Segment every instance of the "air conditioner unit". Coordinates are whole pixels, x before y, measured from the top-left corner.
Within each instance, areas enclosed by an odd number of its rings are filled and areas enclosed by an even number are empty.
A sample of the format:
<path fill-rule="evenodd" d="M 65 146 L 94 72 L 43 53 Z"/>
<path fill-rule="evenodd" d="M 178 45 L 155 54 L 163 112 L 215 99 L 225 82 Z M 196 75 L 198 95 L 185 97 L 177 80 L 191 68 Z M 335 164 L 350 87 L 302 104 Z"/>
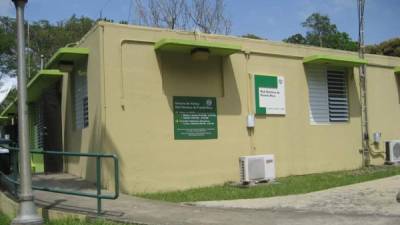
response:
<path fill-rule="evenodd" d="M 269 181 L 275 179 L 275 168 L 274 155 L 257 155 L 253 156 L 244 156 L 239 158 L 240 172 L 240 179 L 241 183 L 255 183 L 263 181 Z"/>
<path fill-rule="evenodd" d="M 400 163 L 400 140 L 393 140 L 391 141 L 387 141 L 386 144 L 386 161 L 390 162 L 391 163 Z"/>

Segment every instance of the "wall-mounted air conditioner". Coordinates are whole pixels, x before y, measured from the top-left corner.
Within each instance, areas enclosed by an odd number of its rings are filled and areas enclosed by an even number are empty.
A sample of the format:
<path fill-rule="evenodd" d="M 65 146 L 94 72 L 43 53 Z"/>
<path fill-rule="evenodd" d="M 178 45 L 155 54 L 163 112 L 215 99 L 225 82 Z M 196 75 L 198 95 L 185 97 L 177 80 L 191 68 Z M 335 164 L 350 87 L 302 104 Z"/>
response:
<path fill-rule="evenodd" d="M 393 140 L 391 141 L 387 141 L 386 144 L 386 161 L 390 162 L 391 163 L 400 163 L 400 140 Z"/>
<path fill-rule="evenodd" d="M 240 179 L 241 183 L 255 183 L 263 181 L 269 181 L 275 179 L 275 168 L 274 155 L 257 155 L 253 156 L 244 156 L 239 158 L 240 172 Z"/>

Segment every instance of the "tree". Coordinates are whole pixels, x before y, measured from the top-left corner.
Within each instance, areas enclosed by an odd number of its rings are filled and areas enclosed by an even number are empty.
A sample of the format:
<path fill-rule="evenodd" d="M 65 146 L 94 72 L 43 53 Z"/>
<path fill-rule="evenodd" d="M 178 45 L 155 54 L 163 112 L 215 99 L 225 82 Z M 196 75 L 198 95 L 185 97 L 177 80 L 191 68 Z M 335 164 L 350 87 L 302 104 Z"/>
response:
<path fill-rule="evenodd" d="M 15 75 L 16 65 L 16 39 L 15 41 L 16 25 L 15 20 L 8 17 L 0 17 L 0 71 L 0 75 L 6 74 Z"/>
<path fill-rule="evenodd" d="M 308 29 L 305 37 L 301 34 L 296 34 L 291 36 L 283 41 L 291 43 L 311 45 L 315 46 L 346 50 L 353 51 L 357 51 L 358 47 L 357 42 L 353 41 L 350 37 L 348 33 L 338 31 L 336 24 L 331 24 L 329 17 L 326 15 L 322 15 L 318 13 L 312 13 L 302 24 L 302 26 Z"/>
<path fill-rule="evenodd" d="M 265 39 L 254 34 L 249 33 L 247 34 L 240 36 L 244 38 L 255 39 L 261 40 Z"/>
<path fill-rule="evenodd" d="M 135 0 L 135 6 L 136 14 L 138 17 L 135 23 L 141 25 L 174 29 L 191 30 L 198 29 L 202 32 L 209 33 L 230 33 L 231 23 L 230 19 L 226 16 L 224 0 L 194 0 L 190 1 L 184 0 L 146 0 L 147 4 L 142 0 Z"/>
<path fill-rule="evenodd" d="M 330 23 L 330 20 L 328 16 L 319 14 L 320 13 L 314 13 L 308 17 L 305 22 L 302 23 L 302 26 L 309 29 L 306 34 L 307 39 L 309 43 L 309 44 L 314 45 L 322 47 L 327 38 L 331 35 L 336 33 L 337 29 L 336 25 Z"/>
<path fill-rule="evenodd" d="M 306 39 L 302 34 L 298 33 L 296 34 L 291 36 L 286 39 L 283 40 L 284 42 L 298 44 L 307 44 L 307 40 Z"/>
<path fill-rule="evenodd" d="M 375 54 L 392 56 L 396 56 L 400 57 L 400 38 L 393 38 L 395 39 L 390 39 L 381 43 L 377 45 L 372 45 L 366 46 L 366 53 Z"/>
<path fill-rule="evenodd" d="M 29 67 L 27 71 L 34 75 L 40 68 L 41 55 L 48 60 L 59 48 L 71 43 L 77 42 L 94 24 L 94 21 L 86 17 L 81 17 L 79 18 L 74 15 L 65 21 L 61 21 L 55 24 L 51 24 L 48 20 L 41 20 L 33 22 L 29 25 L 29 45 L 26 50 L 28 57 Z M 0 17 L 0 58 L 1 62 L 0 69 L 0 74 L 11 76 L 15 76 L 16 63 L 15 20 L 7 17 Z"/>
<path fill-rule="evenodd" d="M 135 0 L 136 13 L 139 17 L 137 23 L 141 25 L 144 25 L 156 27 L 161 27 L 173 29 L 185 29 L 188 23 L 188 14 L 186 0 L 148 0 L 147 5 L 142 2 L 142 0 Z"/>
<path fill-rule="evenodd" d="M 231 30 L 231 21 L 225 14 L 225 5 L 223 0 L 214 0 L 214 4 L 209 0 L 192 0 L 192 6 L 189 14 L 196 28 L 205 33 L 222 33 L 229 34 Z"/>

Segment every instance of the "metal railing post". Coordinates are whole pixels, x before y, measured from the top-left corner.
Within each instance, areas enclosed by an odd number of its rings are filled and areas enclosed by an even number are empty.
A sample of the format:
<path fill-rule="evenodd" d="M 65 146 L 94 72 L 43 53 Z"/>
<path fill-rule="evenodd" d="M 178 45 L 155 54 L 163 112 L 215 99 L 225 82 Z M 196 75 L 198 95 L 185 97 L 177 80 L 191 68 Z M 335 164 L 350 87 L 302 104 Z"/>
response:
<path fill-rule="evenodd" d="M 19 179 L 18 160 L 18 152 L 12 151 L 10 151 L 11 161 L 11 174 L 12 178 L 16 181 Z M 14 183 L 13 186 L 12 194 L 16 197 L 18 196 L 18 184 Z"/>
<path fill-rule="evenodd" d="M 74 157 L 88 157 L 96 160 L 96 193 L 90 192 L 81 192 L 73 190 L 60 189 L 60 188 L 45 187 L 33 185 L 32 188 L 35 190 L 45 191 L 50 192 L 70 195 L 81 196 L 92 198 L 95 198 L 97 202 L 97 215 L 101 216 L 102 212 L 102 200 L 105 199 L 116 200 L 119 196 L 120 179 L 119 174 L 119 160 L 117 156 L 112 154 L 90 153 L 71 152 L 49 151 L 44 151 L 36 149 L 32 149 L 30 152 L 33 154 L 41 154 L 58 155 Z M 114 181 L 115 189 L 114 194 L 102 194 L 101 185 L 102 182 L 101 163 L 102 158 L 112 159 L 114 163 Z M 15 185 L 20 187 L 20 181 L 18 181 L 18 165 L 16 161 L 13 162 L 12 167 L 15 168 L 10 176 L 4 175 L 0 172 L 0 178 L 4 178 L 5 181 L 13 185 L 11 188 Z M 19 151 L 19 147 L 5 146 L 0 144 L 0 147 L 7 148 L 14 156 L 14 161 Z"/>
<path fill-rule="evenodd" d="M 96 158 L 96 181 L 97 197 L 96 195 L 97 201 L 97 214 L 100 215 L 102 210 L 101 199 L 101 159 L 98 155 Z"/>

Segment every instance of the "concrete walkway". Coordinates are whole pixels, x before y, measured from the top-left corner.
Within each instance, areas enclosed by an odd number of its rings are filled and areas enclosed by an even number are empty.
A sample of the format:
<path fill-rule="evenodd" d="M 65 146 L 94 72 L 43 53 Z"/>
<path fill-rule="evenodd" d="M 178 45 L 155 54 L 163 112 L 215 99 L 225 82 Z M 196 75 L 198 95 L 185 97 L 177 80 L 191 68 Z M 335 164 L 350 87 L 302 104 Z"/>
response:
<path fill-rule="evenodd" d="M 300 225 L 327 224 L 334 225 L 361 224 L 359 225 L 372 224 L 376 225 L 385 224 L 400 224 L 400 218 L 398 214 L 391 215 L 385 213 L 377 212 L 372 213 L 354 212 L 348 213 L 346 210 L 329 212 L 314 210 L 316 207 L 308 209 L 307 206 L 303 208 L 288 207 L 260 209 L 238 208 L 219 208 L 178 204 L 143 199 L 134 197 L 127 195 L 121 195 L 117 201 L 105 200 L 103 204 L 104 212 L 103 217 L 116 221 L 122 222 L 155 225 L 240 225 L 247 224 L 262 225 L 270 224 L 291 225 Z M 91 215 L 95 215 L 96 205 L 96 201 L 89 198 L 51 193 L 39 191 L 35 191 L 36 204 L 46 209 L 60 210 L 81 213 Z M 81 180 L 68 175 L 60 176 L 52 176 L 36 177 L 33 183 L 50 186 L 64 186 L 68 183 L 71 188 L 79 187 L 83 190 L 91 190 L 91 186 Z M 288 201 L 288 205 L 297 203 Z M 78 185 L 71 185 L 75 182 Z M 397 182 L 400 177 L 396 177 Z"/>
<path fill-rule="evenodd" d="M 400 204 L 396 200 L 396 196 L 400 188 L 400 175 L 391 177 L 352 185 L 344 186 L 306 194 L 254 199 L 247 199 L 223 201 L 214 201 L 200 202 L 194 203 L 198 206 L 233 208 L 263 209 L 274 210 L 286 210 L 309 211 L 324 213 L 337 214 L 360 215 L 371 215 L 394 216 L 400 217 Z"/>
<path fill-rule="evenodd" d="M 309 225 L 318 224 L 342 225 L 353 224 L 373 224 L 377 225 L 382 224 L 400 224 L 399 210 L 395 208 L 394 215 L 385 211 L 347 211 L 346 209 L 329 211 L 325 210 L 317 210 L 322 205 L 328 207 L 326 203 L 334 199 L 327 198 L 327 200 L 315 205 L 305 204 L 300 199 L 301 195 L 293 197 L 293 201 L 285 201 L 285 207 L 263 207 L 254 207 L 234 208 L 223 208 L 208 207 L 213 204 L 199 203 L 204 206 L 196 206 L 163 202 L 138 198 L 127 195 L 121 195 L 118 200 L 105 200 L 103 204 L 104 212 L 103 217 L 120 222 L 157 225 L 159 224 L 194 225 L 217 224 L 221 225 L 266 224 L 294 225 L 299 224 Z M 35 191 L 36 203 L 45 209 L 60 210 L 80 213 L 95 216 L 96 208 L 96 201 L 89 198 L 51 193 L 40 191 Z M 59 175 L 55 176 L 36 176 L 33 183 L 43 186 L 60 187 L 85 191 L 92 191 L 93 185 L 69 175 Z M 379 187 L 393 182 L 381 183 L 386 180 L 393 181 L 397 186 L 400 176 L 376 181 L 368 182 L 368 187 L 378 190 L 375 194 L 380 195 Z M 342 187 L 347 189 L 331 189 L 335 192 L 344 192 L 349 188 L 357 187 L 357 185 Z M 343 202 L 343 208 L 348 204 L 353 205 L 357 203 L 349 201 L 350 202 Z M 365 195 L 374 194 L 374 189 L 369 190 Z M 315 199 L 314 203 L 318 203 L 325 198 L 323 197 L 319 199 Z M 306 200 L 312 194 L 303 195 Z M 245 200 L 250 202 L 259 200 Z M 295 207 L 299 205 L 303 205 L 305 207 Z M 215 206 L 225 206 L 219 205 L 214 202 Z M 274 199 L 273 202 L 281 202 Z M 351 194 L 347 197 L 351 199 Z M 294 207 L 286 207 L 293 205 Z"/>

